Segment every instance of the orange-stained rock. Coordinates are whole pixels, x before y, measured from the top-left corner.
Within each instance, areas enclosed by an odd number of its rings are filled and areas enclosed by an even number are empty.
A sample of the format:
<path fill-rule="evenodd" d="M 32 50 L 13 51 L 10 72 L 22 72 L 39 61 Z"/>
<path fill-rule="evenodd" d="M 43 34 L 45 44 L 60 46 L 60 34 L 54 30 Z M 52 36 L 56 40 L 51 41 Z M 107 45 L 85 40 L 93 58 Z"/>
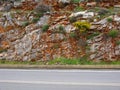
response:
<path fill-rule="evenodd" d="M 3 33 L 5 31 L 4 28 L 5 27 L 0 26 L 0 33 Z"/>
<path fill-rule="evenodd" d="M 9 47 L 9 43 L 6 41 L 2 41 L 1 44 L 2 48 L 6 49 L 7 48 Z"/>
<path fill-rule="evenodd" d="M 14 27 L 15 26 L 9 26 L 5 27 L 5 32 L 12 30 Z"/>

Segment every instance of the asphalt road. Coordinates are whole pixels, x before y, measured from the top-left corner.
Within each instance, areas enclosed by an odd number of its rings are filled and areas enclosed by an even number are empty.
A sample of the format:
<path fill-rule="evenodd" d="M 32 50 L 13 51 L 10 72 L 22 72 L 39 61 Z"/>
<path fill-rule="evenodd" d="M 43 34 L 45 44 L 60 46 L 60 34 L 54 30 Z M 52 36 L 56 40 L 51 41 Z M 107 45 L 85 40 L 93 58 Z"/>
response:
<path fill-rule="evenodd" d="M 120 70 L 37 70 L 17 69 L 0 69 L 0 90 L 120 90 Z"/>

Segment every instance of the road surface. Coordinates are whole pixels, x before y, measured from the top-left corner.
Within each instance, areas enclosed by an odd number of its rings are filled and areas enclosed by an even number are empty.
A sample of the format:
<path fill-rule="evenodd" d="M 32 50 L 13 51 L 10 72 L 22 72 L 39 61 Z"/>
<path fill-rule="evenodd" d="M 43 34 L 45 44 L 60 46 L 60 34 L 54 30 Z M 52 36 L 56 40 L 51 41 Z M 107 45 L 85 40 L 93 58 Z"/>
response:
<path fill-rule="evenodd" d="M 17 69 L 0 69 L 0 90 L 120 90 L 120 70 L 37 70 Z"/>

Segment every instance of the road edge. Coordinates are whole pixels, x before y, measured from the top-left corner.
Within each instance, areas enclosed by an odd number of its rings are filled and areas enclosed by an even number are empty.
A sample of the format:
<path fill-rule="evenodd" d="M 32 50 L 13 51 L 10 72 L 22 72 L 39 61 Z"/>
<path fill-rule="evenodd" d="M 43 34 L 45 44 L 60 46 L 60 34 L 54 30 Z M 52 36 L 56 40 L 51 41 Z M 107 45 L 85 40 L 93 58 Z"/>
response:
<path fill-rule="evenodd" d="M 120 69 L 120 65 L 17 65 L 3 64 L 4 65 L 0 65 L 0 69 Z"/>

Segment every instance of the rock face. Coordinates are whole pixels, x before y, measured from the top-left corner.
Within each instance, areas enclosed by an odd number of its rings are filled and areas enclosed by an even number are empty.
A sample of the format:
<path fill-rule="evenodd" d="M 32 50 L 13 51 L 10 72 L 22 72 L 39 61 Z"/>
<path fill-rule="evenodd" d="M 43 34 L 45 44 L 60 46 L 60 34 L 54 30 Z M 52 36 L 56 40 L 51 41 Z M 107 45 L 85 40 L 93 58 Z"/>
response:
<path fill-rule="evenodd" d="M 116 42 L 120 39 L 120 35 L 118 38 L 114 39 L 114 42 L 112 38 L 106 38 L 105 40 L 103 35 L 98 35 L 100 36 L 95 37 L 93 40 L 89 41 L 90 46 L 90 50 L 91 54 L 90 57 L 91 59 L 100 60 L 118 60 L 120 57 L 120 45 L 117 45 Z"/>
<path fill-rule="evenodd" d="M 96 0 L 85 2 L 83 0 L 78 3 L 71 3 L 72 0 L 23 0 L 20 2 L 14 2 L 14 6 L 8 8 L 9 4 L 4 5 L 4 3 L 0 3 L 0 11 L 4 11 L 0 13 L 0 59 L 12 60 L 27 61 L 33 60 L 34 61 L 38 60 L 42 61 L 46 60 L 50 60 L 61 57 L 72 58 L 79 58 L 83 56 L 81 47 L 85 47 L 84 50 L 88 47 L 90 49 L 86 49 L 86 55 L 88 54 L 90 59 L 93 60 L 120 60 L 120 17 L 119 13 L 114 15 L 110 15 L 107 17 L 100 19 L 99 15 L 108 13 L 108 9 L 100 9 L 100 11 L 96 12 L 92 11 L 93 7 L 99 6 L 100 1 L 104 7 L 107 2 L 104 3 L 104 0 L 100 0 L 99 4 Z M 76 21 L 85 21 L 90 23 L 91 27 L 87 34 L 83 34 L 84 38 L 80 33 L 78 37 L 78 31 L 74 25 L 75 20 Z M 109 36 L 105 34 L 114 29 L 114 30 L 118 30 L 119 35 L 114 38 L 110 37 Z M 78 7 L 82 7 L 85 9 L 78 11 L 73 12 L 75 11 L 73 10 Z M 113 6 L 119 11 L 119 3 L 115 3 L 118 4 Z M 88 38 L 89 35 L 94 36 L 93 38 Z M 4 12 L 5 10 L 4 9 L 6 8 L 6 12 Z M 100 33 L 98 34 L 96 36 L 96 33 Z"/>

